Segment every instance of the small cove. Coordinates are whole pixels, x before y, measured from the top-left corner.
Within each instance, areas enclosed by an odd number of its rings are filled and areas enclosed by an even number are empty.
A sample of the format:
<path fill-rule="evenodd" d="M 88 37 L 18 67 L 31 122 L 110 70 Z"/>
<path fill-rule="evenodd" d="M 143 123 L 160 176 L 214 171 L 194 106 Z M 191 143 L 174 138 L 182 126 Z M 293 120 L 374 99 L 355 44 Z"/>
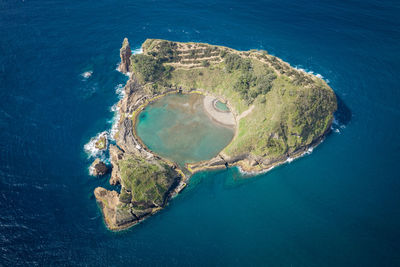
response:
<path fill-rule="evenodd" d="M 148 148 L 161 156 L 170 159 L 177 163 L 182 167 L 186 163 L 201 161 L 210 159 L 218 154 L 232 139 L 234 135 L 234 128 L 221 125 L 215 122 L 206 115 L 203 102 L 204 96 L 199 94 L 170 94 L 150 104 L 139 114 L 136 125 L 137 134 Z"/>

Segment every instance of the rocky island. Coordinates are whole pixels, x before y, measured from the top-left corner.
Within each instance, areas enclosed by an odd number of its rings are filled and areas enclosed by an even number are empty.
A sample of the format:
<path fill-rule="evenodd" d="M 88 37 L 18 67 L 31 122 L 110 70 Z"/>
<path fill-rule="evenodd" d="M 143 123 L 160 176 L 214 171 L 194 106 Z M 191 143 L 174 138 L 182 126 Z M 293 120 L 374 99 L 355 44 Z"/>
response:
<path fill-rule="evenodd" d="M 154 39 L 148 39 L 142 45 L 143 53 L 132 55 L 129 43 L 126 38 L 120 51 L 121 61 L 119 70 L 131 76 L 124 88 L 125 95 L 118 104 L 120 115 L 118 125 L 118 131 L 115 136 L 116 145 L 109 144 L 109 148 L 112 171 L 110 181 L 112 185 L 121 184 L 120 193 L 99 187 L 95 189 L 95 196 L 101 207 L 107 227 L 112 230 L 126 229 L 165 207 L 169 199 L 183 189 L 189 176 L 193 173 L 201 170 L 222 168 L 237 166 L 243 171 L 253 173 L 263 172 L 288 160 L 302 155 L 310 148 L 318 144 L 329 131 L 337 105 L 334 92 L 323 80 L 313 75 L 294 68 L 280 59 L 261 50 L 239 51 L 226 47 L 200 43 L 185 43 Z M 138 115 L 146 105 L 166 95 L 174 93 L 183 94 L 195 93 L 204 95 L 204 106 L 208 113 L 216 122 L 234 127 L 235 133 L 231 142 L 215 157 L 205 161 L 189 163 L 182 166 L 163 157 L 148 149 L 138 136 L 135 127 Z M 227 106 L 229 111 L 219 110 L 215 104 L 219 101 Z"/>

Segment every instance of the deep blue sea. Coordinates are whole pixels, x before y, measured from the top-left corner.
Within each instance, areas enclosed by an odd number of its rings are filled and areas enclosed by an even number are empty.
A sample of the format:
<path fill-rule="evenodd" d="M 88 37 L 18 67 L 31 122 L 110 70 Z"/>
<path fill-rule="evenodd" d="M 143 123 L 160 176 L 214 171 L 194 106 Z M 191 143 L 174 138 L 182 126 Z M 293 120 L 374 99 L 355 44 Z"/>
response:
<path fill-rule="evenodd" d="M 400 1 L 356 0 L 343 1 L 333 0 L 311 1 L 298 0 L 262 1 L 130 1 L 108 0 L 84 1 L 49 0 L 0 0 L 0 266 L 30 265 L 133 266 L 168 265 L 269 266 L 400 266 L 400 124 Z M 119 48 L 124 37 L 128 37 L 133 48 L 137 49 L 146 38 L 161 38 L 179 41 L 196 41 L 228 46 L 239 50 L 264 49 L 297 67 L 320 74 L 328 81 L 340 100 L 335 129 L 313 153 L 252 179 L 243 179 L 236 169 L 214 172 L 204 172 L 193 176 L 188 188 L 172 201 L 166 209 L 139 225 L 123 232 L 114 233 L 107 230 L 93 195 L 93 188 L 108 185 L 108 177 L 96 178 L 88 175 L 90 160 L 82 147 L 97 133 L 110 128 L 114 114 L 110 109 L 119 100 L 114 90 L 128 79 L 115 70 L 119 61 Z M 92 76 L 86 79 L 80 75 L 86 71 L 93 71 Z"/>

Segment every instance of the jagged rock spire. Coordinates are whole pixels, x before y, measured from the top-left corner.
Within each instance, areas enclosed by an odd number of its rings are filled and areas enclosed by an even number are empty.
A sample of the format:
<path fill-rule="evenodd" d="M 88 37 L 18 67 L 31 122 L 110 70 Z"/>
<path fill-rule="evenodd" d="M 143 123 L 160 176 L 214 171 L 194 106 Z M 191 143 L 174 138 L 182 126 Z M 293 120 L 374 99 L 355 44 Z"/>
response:
<path fill-rule="evenodd" d="M 119 70 L 123 73 L 125 73 L 129 72 L 130 60 L 130 58 L 132 54 L 128 39 L 126 38 L 124 38 L 121 49 L 120 50 L 120 54 L 121 62 L 119 66 Z"/>

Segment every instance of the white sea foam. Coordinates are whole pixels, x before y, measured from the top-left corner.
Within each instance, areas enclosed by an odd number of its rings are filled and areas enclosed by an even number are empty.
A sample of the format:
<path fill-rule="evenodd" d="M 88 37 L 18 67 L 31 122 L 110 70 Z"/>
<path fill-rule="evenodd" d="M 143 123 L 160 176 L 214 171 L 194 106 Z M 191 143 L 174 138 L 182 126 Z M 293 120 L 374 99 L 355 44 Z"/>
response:
<path fill-rule="evenodd" d="M 289 157 L 283 162 L 279 163 L 276 165 L 270 167 L 270 168 L 260 171 L 253 171 L 247 172 L 249 171 L 244 171 L 239 165 L 238 168 L 239 170 L 242 175 L 250 176 L 262 174 L 266 173 L 273 169 L 275 169 L 274 168 L 286 163 L 290 163 L 297 159 L 298 159 L 306 155 L 308 155 L 312 153 L 315 147 L 324 141 L 324 139 L 322 139 L 319 143 L 311 147 L 310 147 L 304 152 L 298 156 L 294 157 Z"/>
<path fill-rule="evenodd" d="M 339 130 L 347 128 L 346 127 L 346 125 L 342 124 L 335 118 L 334 119 L 331 126 L 331 130 L 332 130 L 336 133 L 341 133 L 341 131 Z"/>
<path fill-rule="evenodd" d="M 109 110 L 115 114 L 112 119 L 107 122 L 111 124 L 110 129 L 97 134 L 95 137 L 91 138 L 89 142 L 84 145 L 84 151 L 88 154 L 88 158 L 92 158 L 96 157 L 100 159 L 107 164 L 110 164 L 110 159 L 106 155 L 105 151 L 100 150 L 95 147 L 95 144 L 100 137 L 105 137 L 107 141 L 107 146 L 110 141 L 115 141 L 114 137 L 118 129 L 118 123 L 120 119 L 120 114 L 119 110 L 118 103 L 115 103 Z M 115 88 L 115 92 L 118 96 L 119 100 L 125 97 L 124 85 L 123 84 L 118 84 Z M 133 54 L 139 54 L 144 53 L 140 46 L 132 51 Z M 85 73 L 81 75 L 86 78 L 90 77 L 93 72 L 91 71 L 88 77 Z M 93 169 L 89 166 L 89 174 L 93 174 Z M 131 73 L 127 72 L 129 73 L 124 74 L 130 77 Z M 118 63 L 116 69 L 119 72 L 118 66 L 120 65 Z"/>
<path fill-rule="evenodd" d="M 329 80 L 328 79 L 324 79 L 324 76 L 318 73 L 313 72 L 315 71 L 305 69 L 300 66 L 295 66 L 294 68 L 303 72 L 314 75 L 315 76 L 318 78 L 319 78 L 326 81 L 328 84 L 329 82 Z"/>
<path fill-rule="evenodd" d="M 94 157 L 103 156 L 104 152 L 103 150 L 99 150 L 95 145 L 98 140 L 103 137 L 107 140 L 109 140 L 109 133 L 108 131 L 104 131 L 99 133 L 94 137 L 92 137 L 88 143 L 84 145 L 84 149 L 87 154 L 88 154 L 88 158 Z"/>
<path fill-rule="evenodd" d="M 119 110 L 118 107 L 113 118 L 111 122 L 111 129 L 109 131 L 109 138 L 111 141 L 115 141 L 115 134 L 117 133 L 118 129 L 118 123 L 120 119 L 120 112 L 117 110 Z"/>
<path fill-rule="evenodd" d="M 85 71 L 87 72 L 83 72 L 81 75 L 84 79 L 88 79 L 93 73 L 93 71 Z"/>
<path fill-rule="evenodd" d="M 115 87 L 115 91 L 119 98 L 120 99 L 122 99 L 125 95 L 124 85 L 123 84 L 119 84 Z"/>
<path fill-rule="evenodd" d="M 142 54 L 143 52 L 142 48 L 140 47 L 135 49 L 131 52 L 134 54 Z"/>

